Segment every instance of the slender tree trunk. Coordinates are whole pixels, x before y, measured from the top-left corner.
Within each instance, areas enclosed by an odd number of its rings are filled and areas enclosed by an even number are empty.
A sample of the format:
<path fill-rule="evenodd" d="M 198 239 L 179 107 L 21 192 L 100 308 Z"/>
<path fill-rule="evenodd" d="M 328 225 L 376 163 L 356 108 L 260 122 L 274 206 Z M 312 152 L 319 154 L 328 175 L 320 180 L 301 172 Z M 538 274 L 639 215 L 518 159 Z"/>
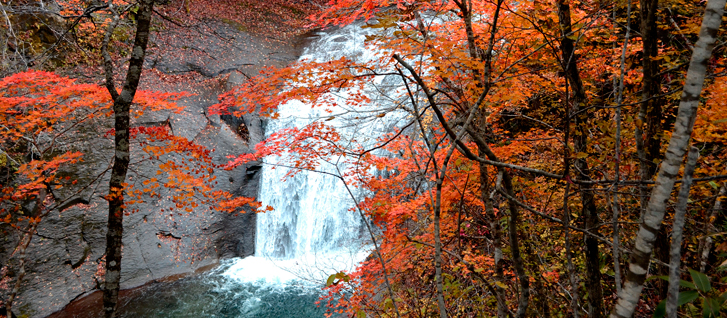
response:
<path fill-rule="evenodd" d="M 701 240 L 698 252 L 700 259 L 700 266 L 699 268 L 700 272 L 706 272 L 709 256 L 713 242 L 713 240 L 710 234 L 718 232 L 714 225 L 713 221 L 717 214 L 722 213 L 724 208 L 724 203 L 721 198 L 727 195 L 727 184 L 723 184 L 720 188 L 716 201 L 707 220 L 706 219 L 707 226 L 704 233 L 705 237 Z"/>
<path fill-rule="evenodd" d="M 536 296 L 534 300 L 535 309 L 538 317 L 545 318 L 551 318 L 550 307 L 551 305 L 548 301 L 548 292 L 543 283 L 543 275 L 537 265 L 539 262 L 533 249 L 533 244 L 524 244 L 525 252 L 528 259 L 528 266 L 529 270 L 533 275 L 534 291 Z"/>
<path fill-rule="evenodd" d="M 660 61 L 655 59 L 658 55 L 657 13 L 658 5 L 658 0 L 641 0 L 641 31 L 643 47 L 643 55 L 642 102 L 640 106 L 639 117 L 641 124 L 638 128 L 645 127 L 642 131 L 643 153 L 644 157 L 640 165 L 641 180 L 651 180 L 657 169 L 657 164 L 653 160 L 661 158 L 660 151 L 661 145 L 660 138 L 662 114 L 661 106 L 664 98 L 659 97 L 661 93 L 661 84 L 658 75 L 660 67 Z"/>
<path fill-rule="evenodd" d="M 575 153 L 588 153 L 588 130 L 586 125 L 588 113 L 581 111 L 586 107 L 587 97 L 578 68 L 578 58 L 575 52 L 574 42 L 571 38 L 572 29 L 569 4 L 563 0 L 558 0 L 558 14 L 561 31 L 561 52 L 566 75 L 573 90 L 574 100 L 573 115 L 576 129 L 574 138 L 574 149 Z M 594 318 L 602 317 L 604 310 L 601 280 L 598 239 L 586 234 L 584 241 L 586 264 L 586 286 L 588 294 L 589 317 Z M 581 185 L 579 190 L 581 199 L 582 209 L 581 213 L 585 221 L 585 228 L 590 230 L 594 235 L 599 235 L 598 225 L 600 222 L 591 185 Z M 574 163 L 576 180 L 590 180 L 590 171 L 586 158 L 575 158 Z"/>
<path fill-rule="evenodd" d="M 720 27 L 726 0 L 708 0 L 704 15 L 699 38 L 695 46 L 686 78 L 673 131 L 665 157 L 662 163 L 644 216 L 644 220 L 639 229 L 631 255 L 625 282 L 616 304 L 611 314 L 611 318 L 623 318 L 632 316 L 638 303 L 645 279 L 652 251 L 664 218 L 665 210 L 681 166 L 692 133 L 700 96 L 707 72 L 707 63 L 711 56 L 715 43 L 717 31 Z"/>
<path fill-rule="evenodd" d="M 571 291 L 570 293 L 571 299 L 572 317 L 577 318 L 580 316 L 580 312 L 579 279 L 578 279 L 573 261 L 573 257 L 570 232 L 569 228 L 571 223 L 570 216 L 569 202 L 570 184 L 566 184 L 564 192 L 563 205 L 563 214 L 562 221 L 564 237 L 564 245 L 565 249 L 566 265 L 569 281 L 571 285 Z"/>
<path fill-rule="evenodd" d="M 109 318 L 116 317 L 118 297 L 120 286 L 123 228 L 123 217 L 125 212 L 123 192 L 130 159 L 129 147 L 130 137 L 130 108 L 139 83 L 149 36 L 153 4 L 153 0 L 142 0 L 137 15 L 137 30 L 125 82 L 121 93 L 117 93 L 114 86 L 112 68 L 106 67 L 106 85 L 114 102 L 113 106 L 115 125 L 115 154 L 110 181 L 109 193 L 107 197 L 109 205 L 106 257 L 106 272 L 103 296 L 103 302 L 105 317 Z"/>
<path fill-rule="evenodd" d="M 639 107 L 638 120 L 635 126 L 635 134 L 637 153 L 639 160 L 640 177 L 644 180 L 650 180 L 656 172 L 656 163 L 653 162 L 655 153 L 659 151 L 653 152 L 654 143 L 655 117 L 658 117 L 659 125 L 661 118 L 661 109 L 656 96 L 659 92 L 659 83 L 655 77 L 658 71 L 659 62 L 652 59 L 658 55 L 657 45 L 656 10 L 658 6 L 658 0 L 641 0 L 641 23 L 640 28 L 643 46 L 642 66 L 643 70 L 642 85 L 642 102 Z M 640 212 L 640 219 L 642 222 L 648 200 L 647 186 L 643 184 L 639 186 L 641 211 Z M 650 150 L 647 156 L 646 141 L 648 141 Z"/>
<path fill-rule="evenodd" d="M 675 209 L 675 213 L 672 232 L 672 238 L 670 250 L 669 275 L 667 300 L 666 307 L 667 317 L 672 318 L 677 318 L 677 307 L 680 283 L 680 272 L 681 246 L 683 237 L 682 232 L 685 222 L 686 209 L 694 171 L 697 160 L 699 156 L 699 152 L 697 148 L 691 146 L 688 156 L 683 175 L 683 182 L 681 185 Z"/>
<path fill-rule="evenodd" d="M 494 209 L 490 193 L 491 189 L 487 177 L 488 166 L 483 163 L 479 163 L 480 170 L 481 198 L 485 207 L 485 213 L 495 219 L 490 224 L 491 231 L 494 250 L 495 284 L 496 299 L 505 299 L 504 290 L 501 286 L 504 282 L 503 259 L 501 236 L 501 231 L 499 221 L 494 215 Z M 507 316 L 506 304 L 497 301 L 497 317 L 502 318 Z M 484 153 L 480 151 L 479 156 L 485 157 Z"/>
<path fill-rule="evenodd" d="M 640 156 L 640 175 L 642 180 L 651 180 L 657 171 L 657 161 L 662 158 L 661 154 L 662 108 L 664 100 L 661 96 L 661 83 L 659 79 L 660 60 L 654 59 L 659 55 L 658 48 L 657 10 L 659 0 L 641 0 L 641 23 L 640 27 L 642 38 L 643 50 L 642 65 L 643 69 L 642 86 L 642 102 L 639 109 L 637 138 L 641 138 L 637 144 L 637 152 Z M 661 229 L 658 234 L 655 247 L 655 257 L 665 263 L 669 263 L 669 240 L 665 229 Z M 645 185 L 640 185 L 640 190 L 642 209 L 647 201 L 647 189 Z M 659 292 L 662 298 L 666 297 L 667 283 L 659 280 Z M 660 275 L 668 274 L 668 268 L 660 266 L 658 271 Z"/>
<path fill-rule="evenodd" d="M 614 270 L 614 277 L 617 293 L 621 291 L 620 246 L 619 222 L 620 216 L 620 201 L 618 193 L 620 179 L 621 147 L 622 145 L 621 140 L 622 118 L 621 118 L 623 98 L 625 69 L 627 48 L 630 36 L 632 0 L 629 0 L 627 6 L 627 19 L 626 30 L 620 61 L 620 73 L 618 83 L 614 78 L 614 93 L 616 96 L 616 103 L 617 105 L 615 113 L 616 128 L 615 139 L 615 181 L 613 194 L 607 199 L 611 202 L 612 214 L 612 226 L 613 230 L 611 247 L 613 256 Z M 615 24 L 616 22 L 616 8 L 614 6 L 613 18 Z"/>
<path fill-rule="evenodd" d="M 437 298 L 440 318 L 447 318 L 446 303 L 445 303 L 442 278 L 442 252 L 441 231 L 440 227 L 441 211 L 442 189 L 443 180 L 445 175 L 448 157 L 442 165 L 441 174 L 437 176 L 436 189 L 436 194 L 434 210 L 434 223 L 435 231 L 434 235 L 435 241 L 435 276 L 437 292 Z"/>
<path fill-rule="evenodd" d="M 515 316 L 519 318 L 525 316 L 529 301 L 530 291 L 529 278 L 524 269 L 524 261 L 521 255 L 518 234 L 518 228 L 520 221 L 519 210 L 517 204 L 510 199 L 508 205 L 510 212 L 510 216 L 508 222 L 508 235 L 511 251 L 513 264 L 520 286 L 520 296 L 518 302 L 518 307 Z M 507 194 L 515 198 L 514 188 L 509 173 L 504 168 L 500 169 L 502 175 L 502 183 Z"/>
<path fill-rule="evenodd" d="M 39 217 L 43 210 L 47 195 L 47 191 L 46 188 L 40 188 L 36 201 L 36 205 L 31 214 L 31 218 L 28 225 L 27 232 L 21 239 L 21 240 L 17 247 L 19 255 L 19 268 L 15 283 L 5 304 L 7 317 L 12 317 L 12 305 L 20 289 L 23 280 L 26 274 L 25 267 L 27 259 L 26 254 L 27 249 L 36 231 L 39 224 Z M 38 217 L 38 222 L 33 221 L 33 217 Z"/>

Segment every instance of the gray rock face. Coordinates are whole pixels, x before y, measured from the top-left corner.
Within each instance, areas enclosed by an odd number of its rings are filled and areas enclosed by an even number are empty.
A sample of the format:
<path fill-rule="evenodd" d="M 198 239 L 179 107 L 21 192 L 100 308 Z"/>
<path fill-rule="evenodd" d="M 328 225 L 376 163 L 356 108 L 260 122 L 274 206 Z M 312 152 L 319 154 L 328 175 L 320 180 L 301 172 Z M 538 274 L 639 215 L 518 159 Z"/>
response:
<path fill-rule="evenodd" d="M 165 73 L 196 72 L 208 78 L 230 73 L 228 79 L 216 86 L 209 86 L 210 80 L 188 83 L 160 84 L 146 83 L 144 89 L 168 91 L 190 91 L 198 95 L 181 100 L 184 110 L 180 114 L 160 112 L 135 119 L 135 125 L 170 125 L 173 133 L 213 149 L 212 156 L 216 164 L 227 163 L 227 156 L 250 152 L 252 147 L 264 138 L 263 123 L 259 117 L 251 114 L 238 118 L 208 114 L 207 108 L 216 102 L 216 96 L 225 89 L 246 80 L 245 73 L 255 71 L 265 65 L 284 65 L 296 58 L 297 52 L 290 44 L 275 45 L 244 33 L 232 26 L 221 23 L 210 27 L 213 32 L 196 34 L 193 41 L 155 39 L 155 44 L 177 52 L 170 56 L 166 50 L 154 52 L 147 60 L 147 65 Z M 30 317 L 43 317 L 61 309 L 70 302 L 96 290 L 105 249 L 106 222 L 108 205 L 102 197 L 108 190 L 108 168 L 112 158 L 112 139 L 101 135 L 113 125 L 110 118 L 88 127 L 89 133 L 77 147 L 86 154 L 84 163 L 67 173 L 79 180 L 78 185 L 93 184 L 76 195 L 75 204 L 60 212 L 53 212 L 42 221 L 28 251 L 27 273 L 14 309 L 16 315 Z M 255 250 L 255 213 L 225 214 L 211 210 L 209 205 L 202 204 L 190 213 L 175 210 L 170 198 L 174 190 L 161 188 L 157 195 L 147 197 L 145 202 L 134 206 L 137 212 L 125 217 L 121 285 L 126 289 L 171 276 L 192 273 L 197 269 L 216 263 L 223 258 L 252 255 Z M 249 164 L 232 170 L 216 169 L 216 189 L 228 191 L 236 196 L 257 197 L 261 165 Z M 137 184 L 149 177 L 156 177 L 159 162 L 147 161 L 135 164 L 129 172 L 129 183 Z M 6 264 L 15 245 L 17 237 L 0 237 L 0 264 Z M 132 162 L 141 160 L 144 152 L 132 150 Z M 57 196 L 64 196 L 80 189 L 63 189 Z M 192 53 L 200 51 L 216 58 L 202 58 Z M 241 137 L 240 130 L 247 130 L 247 135 Z"/>

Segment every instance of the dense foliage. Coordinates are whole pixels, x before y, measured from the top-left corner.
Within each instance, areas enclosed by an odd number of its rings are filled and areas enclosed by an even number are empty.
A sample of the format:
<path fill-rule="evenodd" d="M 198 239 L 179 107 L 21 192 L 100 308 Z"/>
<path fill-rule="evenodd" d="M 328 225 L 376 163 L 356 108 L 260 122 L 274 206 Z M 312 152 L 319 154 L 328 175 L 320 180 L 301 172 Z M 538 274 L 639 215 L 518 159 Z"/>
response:
<path fill-rule="evenodd" d="M 72 204 L 64 190 L 98 183 L 73 184 L 66 173 L 82 160 L 83 126 L 126 113 L 126 125 L 103 136 L 126 134 L 126 141 L 116 138 L 116 154 L 125 152 L 128 169 L 130 148 L 146 153 L 140 160 L 159 161 L 159 174 L 127 183 L 125 169 L 106 196 L 122 213 L 131 213 L 135 202 L 154 196 L 162 184 L 177 189 L 177 212 L 196 208 L 200 192 L 208 195 L 201 200 L 220 200 L 223 211 L 260 203 L 211 190 L 213 168 L 208 149 L 170 134 L 166 127 L 130 127 L 128 117 L 149 110 L 175 110 L 178 95 L 137 91 L 150 31 L 160 44 L 193 28 L 202 29 L 213 18 L 244 31 L 274 30 L 276 37 L 289 38 L 309 13 L 315 26 L 350 25 L 373 29 L 365 44 L 376 49 L 379 58 L 363 61 L 345 58 L 329 61 L 301 61 L 286 68 L 270 69 L 223 96 L 212 111 L 240 115 L 254 111 L 276 119 L 278 105 L 297 99 L 332 113 L 304 127 L 275 132 L 252 153 L 231 160 L 228 169 L 268 155 L 286 154 L 284 165 L 315 171 L 322 164 L 334 164 L 346 185 L 365 193 L 351 210 L 377 226 L 369 229 L 375 250 L 356 271 L 331 275 L 327 287 L 330 310 L 358 317 L 491 317 L 614 316 L 721 316 L 726 298 L 724 271 L 727 267 L 725 157 L 727 125 L 724 35 L 721 23 L 724 0 L 558 1 L 463 0 L 439 1 L 334 0 L 320 9 L 316 3 L 281 1 L 179 1 L 166 5 L 152 1 L 88 2 L 71 0 L 51 3 L 3 5 L 2 80 L 0 84 L 0 164 L 2 195 L 0 221 L 12 227 L 17 239 L 14 264 L 2 264 L 0 287 L 8 291 L 6 308 L 10 309 L 24 274 L 24 253 L 42 216 Z M 336 109 L 343 104 L 350 113 L 342 119 L 350 126 L 397 118 L 396 128 L 370 144 L 340 133 Z M 95 81 L 102 72 L 105 86 L 85 84 L 45 72 L 26 71 L 32 67 L 74 71 Z M 382 98 L 351 91 L 380 83 L 386 78 L 397 78 L 400 86 Z M 117 91 L 125 65 L 116 61 L 130 57 L 129 75 Z M 158 21 L 150 27 L 152 11 Z"/>
<path fill-rule="evenodd" d="M 322 25 L 359 25 L 379 31 L 367 37 L 366 46 L 378 48 L 378 59 L 362 62 L 347 58 L 331 61 L 302 61 L 283 69 L 271 69 L 222 97 L 215 110 L 245 112 L 257 110 L 274 118 L 279 104 L 298 99 L 335 114 L 340 104 L 358 114 L 346 117 L 355 125 L 404 112 L 409 115 L 374 146 L 352 146 L 351 136 L 341 135 L 329 117 L 320 118 L 305 128 L 284 130 L 257 147 L 259 156 L 291 151 L 289 165 L 314 170 L 326 161 L 340 164 L 342 180 L 371 194 L 354 207 L 383 231 L 374 235 L 376 250 L 355 272 L 334 274 L 329 281 L 329 306 L 354 316 L 459 317 L 529 317 L 574 316 L 603 317 L 611 310 L 614 317 L 677 314 L 662 301 L 667 298 L 669 263 L 683 288 L 677 305 L 680 316 L 718 317 L 724 304 L 725 200 L 724 96 L 724 34 L 718 22 L 724 3 L 697 1 L 471 1 L 415 1 L 335 0 L 313 20 Z M 388 95 L 389 104 L 362 94 L 335 93 L 378 83 L 385 77 L 399 77 L 402 87 Z M 690 134 L 693 155 L 681 173 Z M 259 157 L 245 154 L 230 163 L 234 166 Z"/>

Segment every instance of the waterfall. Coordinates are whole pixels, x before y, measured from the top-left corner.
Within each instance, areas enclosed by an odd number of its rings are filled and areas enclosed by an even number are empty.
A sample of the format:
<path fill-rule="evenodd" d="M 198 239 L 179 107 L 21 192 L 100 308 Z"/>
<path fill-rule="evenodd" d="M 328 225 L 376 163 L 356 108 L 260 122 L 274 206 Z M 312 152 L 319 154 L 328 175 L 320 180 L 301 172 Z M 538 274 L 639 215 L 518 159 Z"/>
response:
<path fill-rule="evenodd" d="M 239 279 L 250 280 L 263 279 L 279 283 L 299 279 L 322 282 L 330 275 L 340 271 L 350 271 L 371 252 L 371 242 L 360 214 L 354 210 L 354 197 L 364 196 L 355 188 L 347 188 L 341 179 L 325 173 L 300 170 L 295 176 L 282 181 L 290 169 L 279 166 L 286 164 L 285 157 L 270 156 L 264 159 L 259 198 L 263 205 L 272 206 L 275 210 L 257 215 L 256 251 L 255 257 L 243 260 L 227 271 Z M 370 147 L 382 134 L 391 130 L 404 115 L 394 112 L 381 116 L 353 125 L 350 119 L 360 115 L 361 108 L 354 109 L 346 105 L 345 98 L 354 92 L 343 90 L 335 93 L 335 98 L 340 105 L 326 109 L 292 101 L 278 107 L 279 118 L 268 123 L 266 129 L 268 135 L 283 128 L 302 127 L 316 120 L 327 119 L 325 123 L 334 127 L 353 144 Z M 321 62 L 333 60 L 343 57 L 360 61 L 370 61 L 378 58 L 375 51 L 364 46 L 365 38 L 374 32 L 357 24 L 319 33 L 307 47 L 300 59 Z M 401 85 L 397 76 L 380 77 L 363 92 L 373 100 L 369 108 L 393 105 L 390 98 Z M 322 161 L 317 170 L 339 176 L 346 167 Z M 257 267 L 266 271 L 276 267 L 282 270 L 264 277 L 249 277 L 250 270 L 242 272 L 241 268 Z"/>
<path fill-rule="evenodd" d="M 340 179 L 322 173 L 303 171 L 283 182 L 283 177 L 289 170 L 276 164 L 286 162 L 282 157 L 270 157 L 265 159 L 262 173 L 259 198 L 263 204 L 272 206 L 275 210 L 257 215 L 256 255 L 241 259 L 222 260 L 219 267 L 201 276 L 181 280 L 150 291 L 147 297 L 126 306 L 124 317 L 177 317 L 181 316 L 271 318 L 321 318 L 327 310 L 317 306 L 315 302 L 321 294 L 321 287 L 329 275 L 342 271 L 349 272 L 371 253 L 371 243 L 363 220 L 353 208 L 355 203 Z M 390 97 L 400 95 L 401 83 L 397 76 L 381 76 L 363 90 L 372 101 L 366 109 L 348 107 L 344 102 L 347 94 L 362 92 L 335 92 L 341 103 L 332 110 L 336 118 L 324 122 L 335 127 L 346 141 L 366 148 L 371 147 L 382 134 L 391 132 L 394 127 L 402 127 L 407 114 L 395 110 L 396 103 Z M 322 32 L 308 46 L 301 59 L 327 61 L 344 56 L 361 61 L 377 61 L 375 51 L 364 46 L 365 36 L 373 33 L 372 29 L 362 29 L 359 24 Z M 295 101 L 279 107 L 279 118 L 268 123 L 267 134 L 286 127 L 301 127 L 321 118 L 331 119 L 331 113 Z M 323 162 L 317 169 L 335 174 L 340 174 L 332 165 Z M 351 188 L 354 198 L 361 199 L 367 195 L 362 190 Z M 367 121 L 354 120 L 362 111 L 370 111 Z M 391 110 L 382 117 L 381 109 Z"/>
<path fill-rule="evenodd" d="M 348 210 L 355 204 L 342 181 L 334 176 L 312 171 L 300 171 L 294 177 L 281 181 L 288 172 L 288 168 L 274 166 L 282 159 L 278 157 L 267 157 L 262 172 L 260 194 L 259 198 L 263 205 L 273 206 L 274 211 L 257 215 L 256 256 L 261 257 L 281 259 L 299 258 L 322 253 L 339 252 L 353 246 L 361 245 L 362 226 L 360 216 Z M 313 118 L 326 115 L 299 102 L 292 102 L 280 107 L 281 119 L 268 124 L 268 131 L 273 132 L 283 128 L 305 126 Z M 338 173 L 335 168 L 323 162 L 318 169 L 334 174 Z"/>

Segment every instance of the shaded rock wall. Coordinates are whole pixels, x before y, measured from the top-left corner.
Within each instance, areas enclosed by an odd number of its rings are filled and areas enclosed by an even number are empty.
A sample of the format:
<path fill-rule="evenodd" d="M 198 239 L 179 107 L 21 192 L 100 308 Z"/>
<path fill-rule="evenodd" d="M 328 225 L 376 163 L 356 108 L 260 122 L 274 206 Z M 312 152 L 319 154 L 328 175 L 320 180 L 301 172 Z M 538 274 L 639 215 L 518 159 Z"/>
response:
<path fill-rule="evenodd" d="M 265 65 L 281 66 L 296 59 L 298 52 L 292 43 L 276 42 L 250 35 L 223 23 L 211 23 L 191 36 L 187 33 L 177 36 L 162 33 L 153 40 L 155 46 L 147 60 L 147 66 L 161 72 L 147 72 L 142 83 L 145 89 L 168 91 L 189 91 L 198 95 L 186 98 L 179 103 L 185 107 L 183 113 L 158 112 L 135 119 L 135 125 L 169 125 L 175 135 L 185 137 L 211 149 L 216 163 L 226 163 L 228 156 L 247 152 L 264 137 L 262 120 L 253 114 L 238 118 L 208 114 L 207 107 L 215 103 L 217 94 L 244 80 Z M 79 180 L 79 184 L 93 184 L 76 195 L 76 204 L 60 212 L 54 212 L 42 221 L 28 251 L 27 274 L 14 309 L 19 316 L 43 317 L 61 309 L 71 301 L 83 297 L 98 288 L 97 275 L 105 249 L 107 202 L 101 198 L 108 190 L 108 168 L 112 158 L 112 140 L 102 134 L 113 126 L 109 118 L 85 128 L 85 136 L 77 147 L 86 153 L 84 165 L 68 173 Z M 125 217 L 121 282 L 123 288 L 130 288 L 167 277 L 191 273 L 200 268 L 214 264 L 221 258 L 253 255 L 255 250 L 255 213 L 224 214 L 210 210 L 209 206 L 202 205 L 190 213 L 168 212 L 172 206 L 169 190 L 164 190 L 135 207 L 140 211 Z M 257 197 L 260 165 L 250 164 L 230 171 L 216 170 L 217 189 L 228 191 L 238 196 Z M 145 162 L 133 166 L 127 182 L 136 183 L 156 174 L 158 163 Z M 8 236 L 0 239 L 0 263 L 5 264 L 18 237 Z M 182 75 L 186 80 L 178 81 L 159 80 L 166 75 Z M 139 149 L 132 153 L 132 162 L 139 159 Z M 66 189 L 64 195 L 80 189 Z M 248 133 L 240 137 L 242 129 Z"/>

